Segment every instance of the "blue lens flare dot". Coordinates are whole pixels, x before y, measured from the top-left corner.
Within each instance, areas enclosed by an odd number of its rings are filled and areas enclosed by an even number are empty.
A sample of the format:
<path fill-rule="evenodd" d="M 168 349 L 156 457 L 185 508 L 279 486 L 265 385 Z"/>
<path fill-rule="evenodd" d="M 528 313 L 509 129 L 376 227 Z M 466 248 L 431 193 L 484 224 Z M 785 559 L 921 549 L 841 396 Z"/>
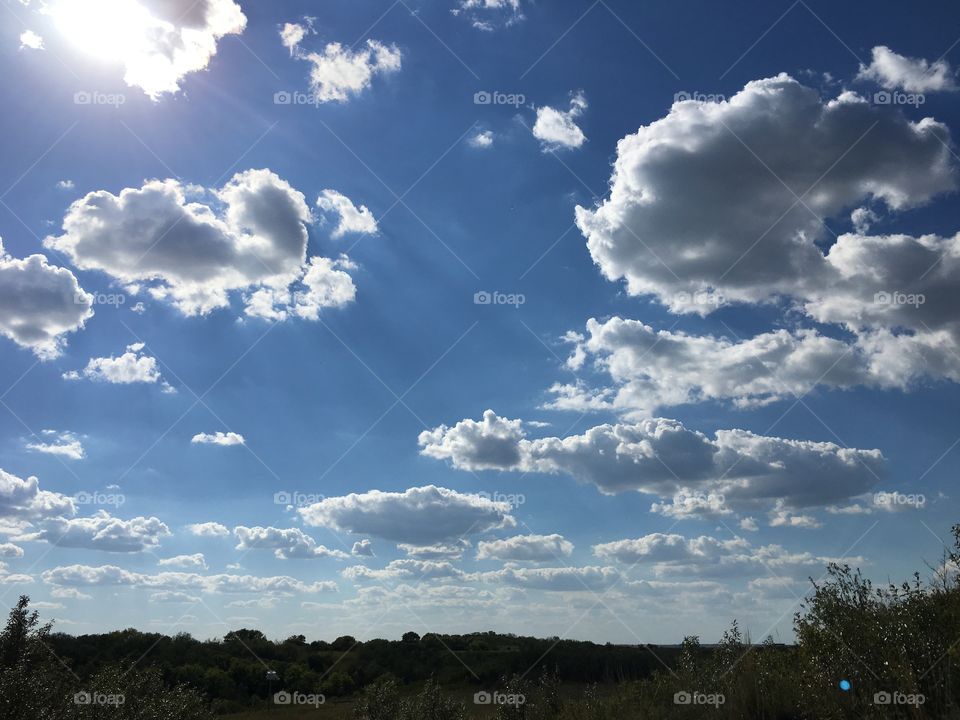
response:
<path fill-rule="evenodd" d="M 844 679 L 839 682 L 839 686 L 842 691 L 846 692 L 851 689 L 851 684 L 849 680 Z"/>

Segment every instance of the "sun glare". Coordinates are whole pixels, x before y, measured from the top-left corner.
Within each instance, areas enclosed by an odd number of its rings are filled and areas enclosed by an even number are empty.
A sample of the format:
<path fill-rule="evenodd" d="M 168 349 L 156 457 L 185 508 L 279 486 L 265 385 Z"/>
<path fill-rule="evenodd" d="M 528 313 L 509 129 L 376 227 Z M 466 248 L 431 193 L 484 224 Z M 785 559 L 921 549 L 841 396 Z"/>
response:
<path fill-rule="evenodd" d="M 82 51 L 103 60 L 112 61 L 123 61 L 136 53 L 143 43 L 149 28 L 158 22 L 146 9 L 133 0 L 60 0 L 51 8 L 51 13 L 58 28 L 70 41 Z"/>

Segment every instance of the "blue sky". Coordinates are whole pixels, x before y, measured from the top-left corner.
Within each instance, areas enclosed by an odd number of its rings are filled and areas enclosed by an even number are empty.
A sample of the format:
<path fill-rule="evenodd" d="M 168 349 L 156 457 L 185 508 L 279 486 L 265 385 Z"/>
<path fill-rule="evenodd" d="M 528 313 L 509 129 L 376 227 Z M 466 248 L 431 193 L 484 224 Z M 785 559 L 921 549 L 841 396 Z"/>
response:
<path fill-rule="evenodd" d="M 0 521 L 4 600 L 26 592 L 67 632 L 91 632 L 132 626 L 209 637 L 252 625 L 276 637 L 397 637 L 403 632 L 494 630 L 623 642 L 676 642 L 689 633 L 713 640 L 734 617 L 754 635 L 787 638 L 798 600 L 830 559 L 851 562 L 881 582 L 938 561 L 954 515 L 960 334 L 956 309 L 956 51 L 956 12 L 938 5 L 875 4 L 868 13 L 824 3 L 671 4 L 503 2 L 492 8 L 451 0 L 394 3 L 105 0 L 77 16 L 70 0 L 7 1 L 0 27 L 4 95 L 0 279 Z"/>

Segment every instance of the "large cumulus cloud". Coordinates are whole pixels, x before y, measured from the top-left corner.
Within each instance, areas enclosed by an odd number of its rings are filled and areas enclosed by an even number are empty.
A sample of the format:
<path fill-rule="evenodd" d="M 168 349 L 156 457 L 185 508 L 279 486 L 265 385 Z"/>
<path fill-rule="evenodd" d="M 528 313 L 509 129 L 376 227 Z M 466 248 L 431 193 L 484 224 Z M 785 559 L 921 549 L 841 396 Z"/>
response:
<path fill-rule="evenodd" d="M 65 343 L 66 334 L 80 329 L 93 314 L 93 298 L 81 288 L 76 277 L 70 270 L 52 265 L 44 255 L 37 254 L 21 259 L 10 257 L 0 240 L 0 333 L 21 346 L 31 350 L 43 360 L 59 356 Z"/>
<path fill-rule="evenodd" d="M 144 286 L 154 298 L 168 301 L 185 315 L 200 315 L 229 305 L 231 292 L 244 291 L 247 313 L 280 319 L 288 313 L 315 320 L 320 308 L 343 305 L 353 300 L 355 289 L 346 269 L 352 267 L 344 257 L 337 261 L 315 256 L 307 260 L 307 225 L 312 219 L 305 197 L 272 171 L 262 169 L 239 172 L 221 188 L 206 190 L 170 179 L 146 181 L 141 188 L 126 188 L 116 195 L 104 190 L 90 193 L 73 203 L 65 215 L 62 235 L 47 237 L 44 245 L 67 255 L 79 269 L 103 271 L 134 292 Z"/>
<path fill-rule="evenodd" d="M 481 423 L 467 419 L 451 427 L 444 426 L 420 434 L 421 453 L 439 459 L 448 459 L 456 468 L 471 471 L 481 469 L 564 474 L 595 485 L 607 495 L 633 490 L 669 499 L 689 492 L 708 493 L 723 500 L 718 510 L 731 509 L 741 511 L 828 506 L 863 494 L 873 486 L 884 471 L 885 461 L 880 451 L 845 448 L 835 444 L 764 436 L 740 429 L 718 430 L 713 437 L 688 429 L 679 421 L 660 418 L 594 426 L 580 435 L 528 439 L 523 431 L 512 434 L 513 453 L 505 453 L 502 438 L 493 446 L 483 440 L 484 432 L 515 423 L 487 410 Z"/>
<path fill-rule="evenodd" d="M 414 487 L 402 492 L 387 492 L 372 490 L 365 493 L 328 498 L 298 510 L 307 525 L 327 527 L 359 534 L 367 534 L 402 543 L 427 545 L 499 528 L 515 526 L 515 520 L 509 513 L 511 507 L 508 503 L 492 501 L 479 495 L 466 494 L 445 488 L 430 485 L 422 487 Z"/>
<path fill-rule="evenodd" d="M 595 389 L 579 384 L 556 384 L 553 408 L 608 409 L 643 415 L 659 407 L 713 399 L 729 399 L 743 407 L 804 393 L 816 386 L 906 388 L 928 378 L 960 380 L 960 286 L 956 283 L 960 236 L 870 234 L 870 224 L 957 188 L 948 128 L 929 117 L 911 122 L 898 108 L 874 104 L 850 91 L 828 101 L 786 75 L 752 82 L 727 102 L 678 101 L 665 117 L 620 140 L 609 196 L 595 208 L 577 208 L 577 221 L 594 260 L 609 280 L 624 279 L 631 294 L 652 296 L 674 312 L 708 314 L 730 302 L 755 303 L 781 299 L 800 312 L 791 318 L 836 325 L 835 332 L 800 327 L 731 340 L 655 330 L 639 322 L 617 318 L 588 324 L 589 337 L 567 334 L 577 344 L 569 365 L 578 370 L 589 358 L 611 375 L 612 386 Z M 833 238 L 823 219 L 841 220 L 849 212 L 854 229 Z"/>
<path fill-rule="evenodd" d="M 717 103 L 693 101 L 676 102 L 667 115 L 619 141 L 609 196 L 596 208 L 577 207 L 576 220 L 587 241 L 591 256 L 609 280 L 624 280 L 631 295 L 651 294 L 675 311 L 709 311 L 688 302 L 691 293 L 713 290 L 732 301 L 760 301 L 779 295 L 803 293 L 805 287 L 829 281 L 827 263 L 815 242 L 827 233 L 821 222 L 870 199 L 897 211 L 919 205 L 956 186 L 946 126 L 929 118 L 914 122 L 890 106 L 876 106 L 850 92 L 828 101 L 785 74 L 751 82 L 728 101 Z"/>
<path fill-rule="evenodd" d="M 7 526 L 75 514 L 76 507 L 72 499 L 59 493 L 41 489 L 37 478 L 33 476 L 24 479 L 0 469 L 0 523 Z"/>

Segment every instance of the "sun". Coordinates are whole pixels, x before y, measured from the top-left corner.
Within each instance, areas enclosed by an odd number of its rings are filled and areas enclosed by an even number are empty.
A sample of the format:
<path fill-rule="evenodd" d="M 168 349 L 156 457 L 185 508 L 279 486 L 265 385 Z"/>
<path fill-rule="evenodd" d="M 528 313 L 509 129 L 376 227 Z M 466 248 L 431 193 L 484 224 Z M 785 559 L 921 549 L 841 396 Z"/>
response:
<path fill-rule="evenodd" d="M 50 11 L 58 30 L 81 51 L 102 60 L 122 62 L 136 54 L 148 39 L 146 34 L 158 21 L 145 8 L 134 0 L 58 0 Z"/>

